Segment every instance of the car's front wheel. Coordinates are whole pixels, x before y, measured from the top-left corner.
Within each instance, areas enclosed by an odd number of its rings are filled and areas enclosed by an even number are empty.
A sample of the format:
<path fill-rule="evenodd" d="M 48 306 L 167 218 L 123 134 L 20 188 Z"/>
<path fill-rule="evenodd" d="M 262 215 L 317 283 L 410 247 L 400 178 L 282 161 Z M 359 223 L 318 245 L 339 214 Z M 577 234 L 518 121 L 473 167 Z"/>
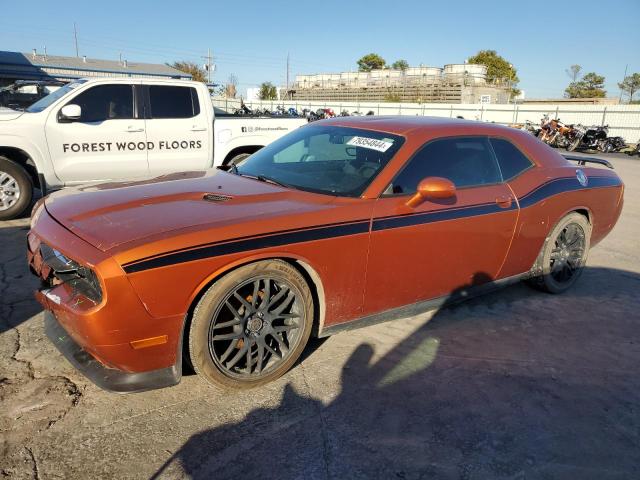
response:
<path fill-rule="evenodd" d="M 291 264 L 278 260 L 268 260 L 254 263 L 238 268 L 214 283 L 201 298 L 194 312 L 189 333 L 189 355 L 195 371 L 217 386 L 233 388 L 252 388 L 269 382 L 279 377 L 289 370 L 302 353 L 311 333 L 314 311 L 312 294 L 303 276 Z"/>
<path fill-rule="evenodd" d="M 581 214 L 574 212 L 564 217 L 552 230 L 546 240 L 532 269 L 532 276 L 528 283 L 534 287 L 550 293 L 559 293 L 563 292 L 572 286 L 581 274 L 586 262 L 590 245 L 591 226 L 588 220 Z"/>

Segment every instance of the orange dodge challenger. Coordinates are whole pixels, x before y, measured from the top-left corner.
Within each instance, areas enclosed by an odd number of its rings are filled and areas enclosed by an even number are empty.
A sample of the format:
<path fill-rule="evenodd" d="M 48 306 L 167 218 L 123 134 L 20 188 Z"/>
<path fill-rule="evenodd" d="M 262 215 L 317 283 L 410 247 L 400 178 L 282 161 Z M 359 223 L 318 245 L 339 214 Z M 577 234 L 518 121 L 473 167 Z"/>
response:
<path fill-rule="evenodd" d="M 28 260 L 33 272 L 43 279 L 43 287 L 35 294 L 46 310 L 46 333 L 71 363 L 102 388 L 119 392 L 132 392 L 173 385 L 180 382 L 183 358 L 212 384 L 241 388 L 258 386 L 279 377 L 296 362 L 311 335 L 326 336 L 343 330 L 418 313 L 522 279 L 553 294 L 564 291 L 577 280 L 591 247 L 604 238 L 616 223 L 623 205 L 623 184 L 604 159 L 568 160 L 527 133 L 506 127 L 469 121 L 415 117 L 342 117 L 310 124 L 283 137 L 238 164 L 214 171 L 186 172 L 144 181 L 92 186 L 54 193 L 35 206 L 28 241 Z"/>

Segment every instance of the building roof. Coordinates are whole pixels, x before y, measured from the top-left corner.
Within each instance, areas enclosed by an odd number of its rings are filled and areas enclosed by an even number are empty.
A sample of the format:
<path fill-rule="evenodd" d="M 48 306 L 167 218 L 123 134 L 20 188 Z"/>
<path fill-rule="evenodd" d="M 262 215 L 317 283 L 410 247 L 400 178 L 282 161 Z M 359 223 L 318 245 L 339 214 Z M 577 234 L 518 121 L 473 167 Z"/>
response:
<path fill-rule="evenodd" d="M 24 53 L 7 51 L 0 51 L 0 67 L 31 67 L 35 69 L 52 68 L 77 71 L 86 71 L 108 73 L 177 77 L 190 79 L 191 75 L 163 64 L 153 64 L 127 61 L 122 63 L 116 60 L 106 60 L 83 57 L 73 57 L 37 54 Z"/>

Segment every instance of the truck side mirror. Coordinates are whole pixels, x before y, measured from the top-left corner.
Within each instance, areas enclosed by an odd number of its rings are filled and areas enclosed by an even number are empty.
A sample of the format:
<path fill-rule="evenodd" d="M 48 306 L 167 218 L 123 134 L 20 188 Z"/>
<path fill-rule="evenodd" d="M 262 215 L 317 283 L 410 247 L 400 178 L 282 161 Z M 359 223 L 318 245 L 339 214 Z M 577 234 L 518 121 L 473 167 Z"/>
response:
<path fill-rule="evenodd" d="M 82 111 L 80 106 L 76 104 L 69 104 L 62 107 L 59 113 L 59 120 L 66 122 L 71 122 L 79 120 L 81 116 Z"/>
<path fill-rule="evenodd" d="M 427 177 L 418 184 L 417 191 L 407 202 L 406 205 L 412 208 L 415 208 L 428 199 L 446 199 L 455 197 L 456 193 L 455 185 L 448 179 L 440 177 Z"/>

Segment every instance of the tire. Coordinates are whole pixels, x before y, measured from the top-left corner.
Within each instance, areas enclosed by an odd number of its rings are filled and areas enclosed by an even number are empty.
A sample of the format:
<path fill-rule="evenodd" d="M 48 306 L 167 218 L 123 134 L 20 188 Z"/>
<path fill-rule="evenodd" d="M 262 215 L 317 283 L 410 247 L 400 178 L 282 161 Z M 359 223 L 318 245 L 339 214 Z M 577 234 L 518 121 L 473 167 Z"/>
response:
<path fill-rule="evenodd" d="M 31 178 L 22 166 L 4 156 L 0 156 L 0 220 L 8 220 L 16 218 L 22 215 L 31 203 L 33 196 L 33 184 Z"/>
<path fill-rule="evenodd" d="M 546 292 L 555 294 L 564 292 L 574 284 L 581 274 L 586 263 L 590 246 L 591 226 L 587 219 L 581 214 L 573 212 L 561 219 L 548 235 L 531 271 L 532 276 L 527 282 L 533 287 Z"/>
<path fill-rule="evenodd" d="M 266 260 L 240 267 L 215 282 L 202 297 L 195 309 L 189 331 L 189 355 L 195 371 L 210 383 L 218 387 L 238 389 L 254 388 L 277 379 L 292 367 L 304 349 L 311 334 L 314 315 L 314 305 L 311 291 L 303 276 L 291 264 L 278 260 Z"/>
<path fill-rule="evenodd" d="M 237 155 L 236 155 L 230 159 L 227 163 L 229 165 L 234 164 L 237 166 L 243 161 L 251 155 L 251 154 L 246 153 L 242 153 Z"/>
<path fill-rule="evenodd" d="M 575 138 L 566 148 L 566 150 L 572 152 L 576 150 L 581 142 L 581 138 Z"/>

